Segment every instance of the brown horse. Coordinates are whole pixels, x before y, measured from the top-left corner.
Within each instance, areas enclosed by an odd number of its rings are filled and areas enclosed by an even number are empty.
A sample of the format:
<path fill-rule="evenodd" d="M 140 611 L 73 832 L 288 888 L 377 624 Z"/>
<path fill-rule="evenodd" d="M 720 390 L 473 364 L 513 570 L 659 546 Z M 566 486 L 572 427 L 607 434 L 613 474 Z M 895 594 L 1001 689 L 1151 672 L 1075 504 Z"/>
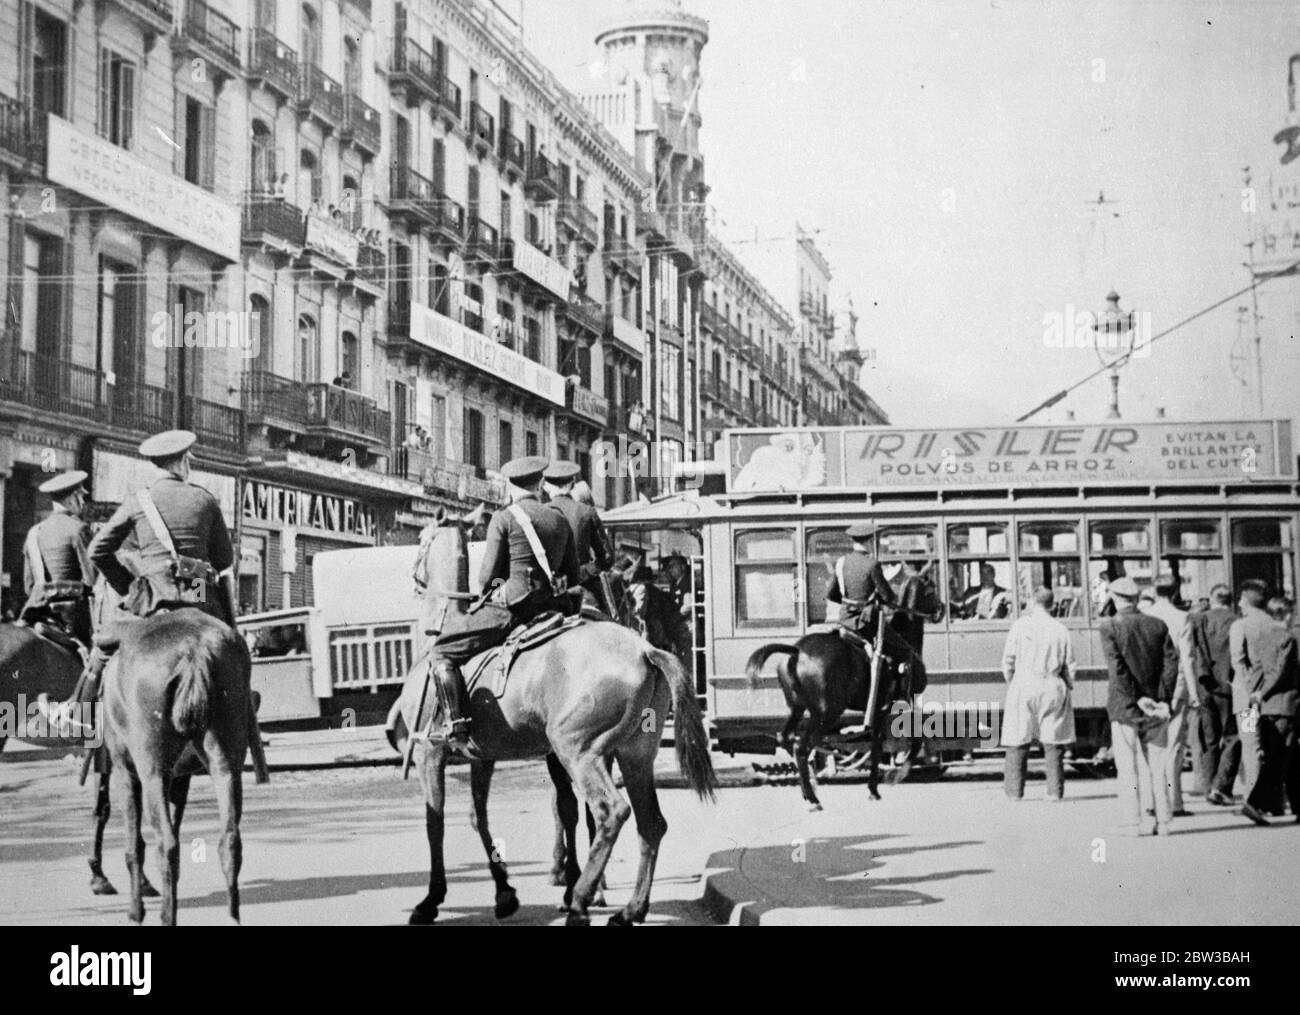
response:
<path fill-rule="evenodd" d="M 795 758 L 802 794 L 811 811 L 822 810 L 812 782 L 809 759 L 847 709 L 869 709 L 871 668 L 867 654 L 835 631 L 806 634 L 793 645 L 768 644 L 755 651 L 745 664 L 750 683 L 756 683 L 763 667 L 774 654 L 786 657 L 776 671 L 790 714 L 781 735 L 781 743 Z M 872 799 L 879 799 L 879 761 L 884 742 L 884 718 L 894 700 L 910 700 L 926 688 L 926 675 L 920 652 L 924 621 L 942 609 L 941 599 L 925 571 L 905 578 L 898 607 L 884 629 L 881 680 L 874 716 L 863 716 L 872 747 L 868 786 Z"/>
<path fill-rule="evenodd" d="M 40 636 L 30 626 L 0 623 L 0 699 L 16 708 L 21 698 L 29 705 L 42 697 L 52 701 L 63 701 L 71 698 L 83 668 L 82 660 L 77 653 Z M 104 874 L 102 863 L 104 834 L 111 815 L 110 794 L 110 775 L 107 764 L 100 764 L 96 779 L 96 793 L 93 813 L 92 852 L 88 862 L 91 873 L 91 891 L 97 895 L 112 895 L 118 892 Z M 62 744 L 70 744 L 80 739 L 75 732 L 59 732 L 52 738 Z M 144 878 L 143 891 L 146 897 L 158 896 L 157 890 Z M 105 753 L 103 747 L 83 744 L 83 750 Z M 0 735 L 0 750 L 5 739 Z"/>
<path fill-rule="evenodd" d="M 500 919 L 513 913 L 519 905 L 504 862 L 493 845 L 487 821 L 488 792 L 495 761 L 555 756 L 594 814 L 597 834 L 584 869 L 570 888 L 569 925 L 585 925 L 609 855 L 627 818 L 635 816 L 642 858 L 632 898 L 609 922 L 623 925 L 645 921 L 659 844 L 667 828 L 656 795 L 652 770 L 667 715 L 674 710 L 677 757 L 688 782 L 702 798 L 712 798 L 716 784 L 704 725 L 688 678 L 677 661 L 613 622 L 591 622 L 563 633 L 516 659 L 501 698 L 482 685 L 468 696 L 466 711 L 472 720 L 471 785 L 474 825 L 485 848 L 496 890 L 495 913 Z M 411 923 L 433 923 L 447 894 L 443 852 L 447 745 L 439 740 L 417 737 L 413 747 L 424 795 L 431 866 L 428 893 L 412 912 Z M 466 536 L 460 524 L 439 528 L 427 564 L 431 594 L 447 601 L 429 611 L 435 616 L 463 607 L 468 598 Z M 437 707 L 427 683 L 428 653 L 413 666 L 389 720 L 389 734 L 394 746 L 403 751 L 411 730 L 425 731 Z M 617 759 L 631 806 L 617 790 L 608 764 Z"/>
<path fill-rule="evenodd" d="M 192 775 L 206 767 L 214 782 L 222 828 L 219 852 L 227 887 L 231 920 L 239 922 L 238 876 L 243 857 L 239 825 L 242 808 L 242 769 L 252 736 L 258 735 L 251 686 L 251 660 L 245 642 L 232 628 L 198 610 L 187 608 L 150 617 L 123 629 L 120 648 L 105 673 L 104 721 L 113 770 L 113 786 L 128 824 L 127 866 L 131 877 L 130 921 L 139 924 L 144 918 L 142 804 L 158 841 L 158 854 L 163 877 L 161 920 L 164 925 L 175 925 L 179 868 L 179 831 Z M 258 782 L 265 782 L 265 772 L 254 753 Z"/>

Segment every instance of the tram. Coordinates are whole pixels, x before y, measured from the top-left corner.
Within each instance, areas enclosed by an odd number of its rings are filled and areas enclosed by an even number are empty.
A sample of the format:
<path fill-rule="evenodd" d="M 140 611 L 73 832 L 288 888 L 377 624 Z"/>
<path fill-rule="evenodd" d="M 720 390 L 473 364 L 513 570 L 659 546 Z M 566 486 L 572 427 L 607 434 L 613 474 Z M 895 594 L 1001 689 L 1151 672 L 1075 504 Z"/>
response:
<path fill-rule="evenodd" d="M 695 614 L 693 649 L 697 687 L 721 750 L 771 751 L 788 713 L 775 676 L 768 673 L 753 685 L 743 672 L 750 653 L 768 642 L 790 643 L 827 620 L 826 592 L 835 559 L 851 548 L 844 528 L 863 519 L 876 524 L 875 552 L 887 569 L 928 569 L 946 606 L 942 620 L 926 627 L 923 653 L 930 685 L 914 707 L 937 717 L 931 748 L 969 750 L 998 743 L 981 718 L 999 711 L 1006 691 L 1000 662 L 1009 625 L 1028 607 L 1034 588 L 1048 585 L 1056 594 L 1053 613 L 1069 630 L 1079 668 L 1074 693 L 1079 756 L 1107 742 L 1107 673 L 1097 625 L 1109 608 L 1106 585 L 1124 575 L 1149 588 L 1161 572 L 1175 576 L 1183 609 L 1203 609 L 1213 586 L 1258 578 L 1294 598 L 1300 498 L 1290 420 L 980 427 L 949 430 L 911 430 L 882 427 L 728 430 L 719 443 L 719 459 L 682 476 L 682 492 L 609 511 L 603 517 L 619 552 L 644 555 L 651 567 L 677 552 L 689 559 Z"/>

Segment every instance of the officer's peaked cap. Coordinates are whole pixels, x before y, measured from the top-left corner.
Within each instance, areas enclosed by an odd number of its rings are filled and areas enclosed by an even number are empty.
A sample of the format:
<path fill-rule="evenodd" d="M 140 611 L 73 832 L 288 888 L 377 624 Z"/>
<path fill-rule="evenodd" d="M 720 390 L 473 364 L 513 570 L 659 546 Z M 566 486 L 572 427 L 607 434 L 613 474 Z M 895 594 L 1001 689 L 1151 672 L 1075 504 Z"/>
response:
<path fill-rule="evenodd" d="M 546 481 L 558 484 L 564 484 L 576 479 L 580 474 L 580 466 L 574 462 L 561 460 L 552 462 L 549 467 L 545 470 L 544 477 Z"/>
<path fill-rule="evenodd" d="M 177 457 L 190 449 L 197 440 L 196 434 L 186 430 L 172 430 L 157 434 L 145 440 L 138 448 L 140 456 L 153 460 L 163 460 Z"/>
<path fill-rule="evenodd" d="M 501 475 L 509 482 L 518 486 L 527 486 L 539 480 L 547 470 L 549 463 L 547 459 L 539 456 L 528 456 L 511 460 L 501 467 Z"/>
<path fill-rule="evenodd" d="M 86 472 L 79 470 L 71 470 L 48 479 L 38 487 L 39 491 L 54 498 L 58 498 L 68 495 L 83 485 L 88 477 Z"/>

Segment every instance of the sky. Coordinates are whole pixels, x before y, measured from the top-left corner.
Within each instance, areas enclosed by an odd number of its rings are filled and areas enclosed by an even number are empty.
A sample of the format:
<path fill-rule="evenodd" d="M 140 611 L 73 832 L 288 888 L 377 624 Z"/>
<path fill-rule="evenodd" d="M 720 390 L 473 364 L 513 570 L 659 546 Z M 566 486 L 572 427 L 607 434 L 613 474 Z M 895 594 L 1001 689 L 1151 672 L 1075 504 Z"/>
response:
<path fill-rule="evenodd" d="M 685 7 L 711 23 L 702 63 L 701 132 L 714 228 L 738 253 L 790 243 L 796 221 L 815 234 L 834 269 L 837 293 L 851 293 L 859 315 L 858 343 L 876 354 L 861 383 L 900 426 L 956 426 L 1009 422 L 1100 365 L 1093 349 L 1050 347 L 1044 336 L 1053 316 L 1100 310 L 1113 287 L 1153 335 L 1249 284 L 1245 244 L 1253 229 L 1243 193 L 1243 168 L 1250 166 L 1264 212 L 1269 181 L 1300 183 L 1300 160 L 1282 167 L 1273 135 L 1288 123 L 1287 59 L 1300 50 L 1300 4 L 1268 0 L 1079 2 L 800 0 L 686 0 Z M 1166 337 L 1121 372 L 1120 408 L 1125 419 L 1237 419 L 1258 417 L 1247 294 Z M 595 30 L 621 8 L 622 0 L 522 0 L 525 44 L 576 91 L 591 79 Z M 1300 358 L 1293 349 L 1300 318 L 1299 278 L 1278 280 L 1258 289 L 1265 416 L 1300 418 Z M 1108 408 L 1109 382 L 1103 375 L 1034 421 L 1099 420 Z"/>

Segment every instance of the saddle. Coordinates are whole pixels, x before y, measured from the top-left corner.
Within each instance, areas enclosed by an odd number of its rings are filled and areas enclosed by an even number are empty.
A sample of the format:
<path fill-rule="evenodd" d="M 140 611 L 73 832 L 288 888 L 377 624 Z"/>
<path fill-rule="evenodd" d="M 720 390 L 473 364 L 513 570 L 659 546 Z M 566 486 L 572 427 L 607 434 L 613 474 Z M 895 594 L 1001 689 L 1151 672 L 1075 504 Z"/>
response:
<path fill-rule="evenodd" d="M 19 622 L 21 626 L 27 626 L 37 636 L 61 649 L 68 651 L 81 658 L 84 664 L 87 658 L 87 649 L 71 633 L 56 624 L 46 620 L 38 620 L 30 622 L 25 621 Z"/>
<path fill-rule="evenodd" d="M 504 693 L 510 672 L 517 657 L 523 652 L 537 648 L 561 634 L 584 623 L 587 618 L 581 615 L 567 617 L 557 611 L 542 614 L 527 624 L 520 625 L 513 629 L 502 644 L 489 649 L 473 658 L 464 671 L 465 691 L 471 695 L 478 687 L 488 687 L 496 698 L 500 698 Z"/>

